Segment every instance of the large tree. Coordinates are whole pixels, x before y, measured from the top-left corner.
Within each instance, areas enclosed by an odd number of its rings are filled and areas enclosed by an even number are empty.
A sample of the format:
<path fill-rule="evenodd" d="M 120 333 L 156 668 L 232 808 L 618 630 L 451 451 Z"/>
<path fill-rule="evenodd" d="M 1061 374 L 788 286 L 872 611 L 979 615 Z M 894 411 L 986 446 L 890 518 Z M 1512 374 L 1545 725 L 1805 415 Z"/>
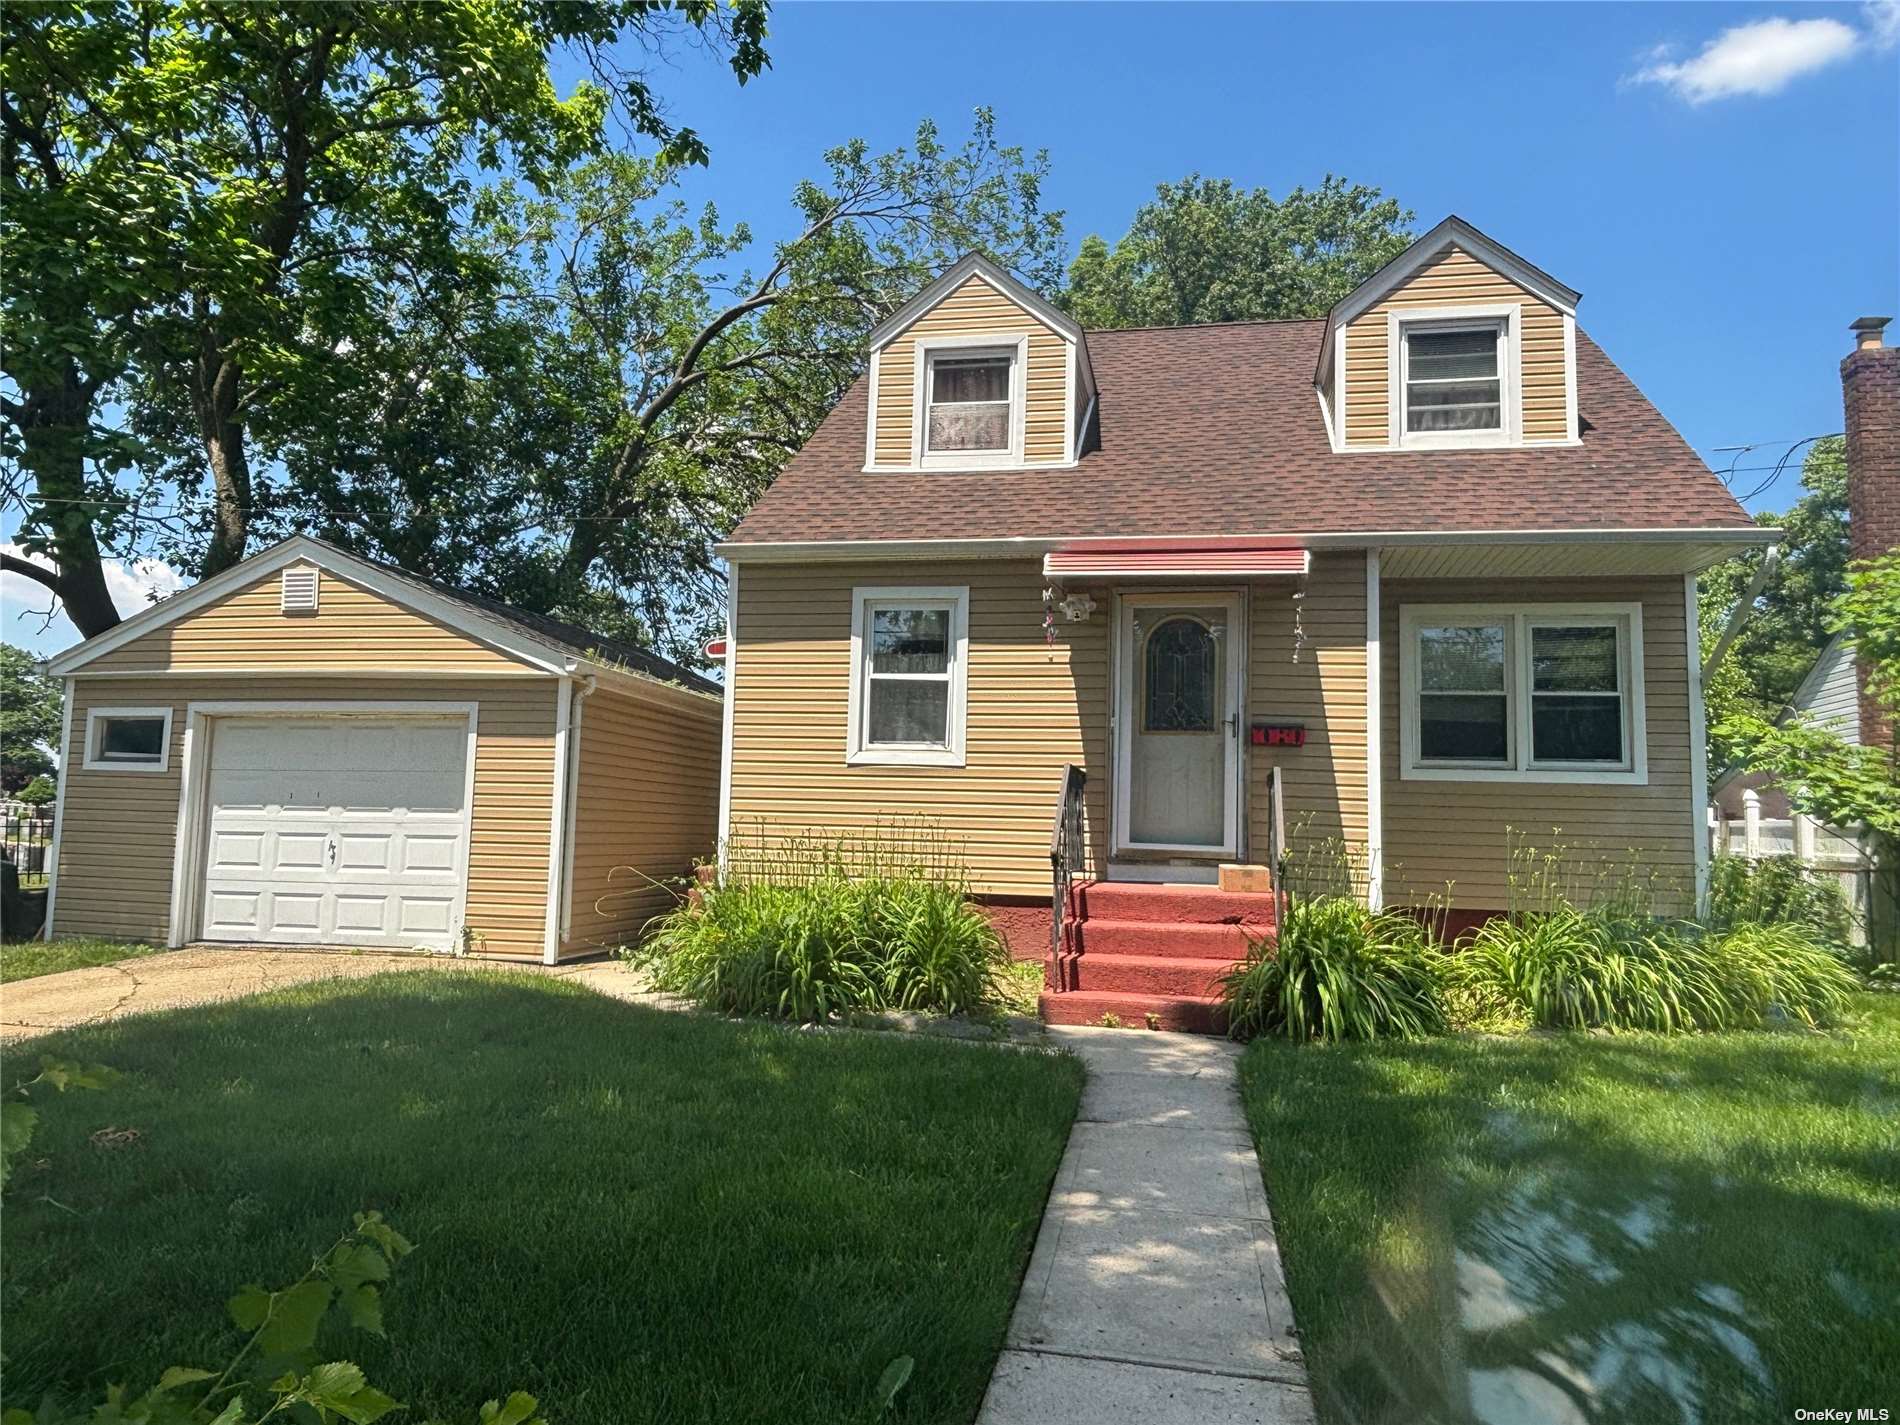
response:
<path fill-rule="evenodd" d="M 284 447 L 285 487 L 273 497 L 270 519 L 474 588 L 691 655 L 723 615 L 723 578 L 711 548 L 778 473 L 862 369 L 868 331 L 964 251 L 980 248 L 1044 291 L 1061 280 L 1061 216 L 1041 207 L 1047 158 L 998 143 L 991 114 L 979 111 L 969 138 L 950 145 L 926 122 L 912 144 L 879 155 L 857 140 L 824 154 L 821 173 L 794 186 L 780 235 L 724 225 L 711 205 L 694 212 L 679 199 L 674 168 L 622 153 L 593 158 L 551 184 L 546 194 L 505 184 L 487 198 L 470 267 L 503 270 L 501 282 L 424 288 L 356 329 L 324 420 L 307 422 Z"/>
<path fill-rule="evenodd" d="M 170 448 L 171 473 L 185 502 L 209 481 L 199 573 L 212 574 L 243 556 L 257 510 L 257 427 L 278 433 L 322 405 L 339 333 L 388 305 L 403 284 L 480 279 L 457 240 L 478 173 L 510 164 L 529 183 L 546 183 L 601 145 L 615 109 L 673 163 L 705 156 L 696 134 L 671 125 L 644 77 L 615 60 L 617 41 L 650 53 L 681 33 L 713 43 L 743 81 L 764 66 L 765 0 L 458 0 L 427 4 L 228 5 L 215 0 L 20 0 L 0 10 L 0 69 L 5 91 L 0 181 L 8 271 L 0 328 L 6 349 L 8 493 L 22 508 L 22 542 L 53 557 L 54 570 L 8 558 L 5 567 L 52 587 L 84 634 L 117 621 L 100 574 L 101 545 L 119 547 L 141 533 L 113 477 L 133 460 Z M 562 99 L 549 76 L 552 57 L 575 55 L 595 77 Z M 104 415 L 116 395 L 140 417 L 129 431 L 109 428 Z"/>
<path fill-rule="evenodd" d="M 62 717 L 61 683 L 41 672 L 32 656 L 22 648 L 0 642 L 0 790 L 11 795 L 38 776 L 51 772 L 55 763 L 50 751 L 58 744 Z"/>
<path fill-rule="evenodd" d="M 1848 586 L 1847 476 L 1843 438 L 1831 437 L 1813 443 L 1803 461 L 1800 481 L 1805 492 L 1785 514 L 1761 513 L 1757 522 L 1786 530 L 1778 568 L 1764 588 L 1705 695 L 1710 730 L 1736 713 L 1774 719 L 1787 705 L 1833 634 L 1836 602 Z M 1753 579 L 1765 554 L 1756 548 L 1706 570 L 1698 581 L 1706 652 Z"/>
<path fill-rule="evenodd" d="M 1318 316 L 1407 246 L 1414 213 L 1374 189 L 1329 174 L 1316 189 L 1297 187 L 1278 200 L 1263 188 L 1245 189 L 1230 181 L 1191 174 L 1178 183 L 1158 185 L 1155 198 L 1138 209 L 1127 233 L 1111 247 L 1099 234 L 1086 238 L 1071 266 L 1061 304 L 1086 327 L 1116 328 Z"/>

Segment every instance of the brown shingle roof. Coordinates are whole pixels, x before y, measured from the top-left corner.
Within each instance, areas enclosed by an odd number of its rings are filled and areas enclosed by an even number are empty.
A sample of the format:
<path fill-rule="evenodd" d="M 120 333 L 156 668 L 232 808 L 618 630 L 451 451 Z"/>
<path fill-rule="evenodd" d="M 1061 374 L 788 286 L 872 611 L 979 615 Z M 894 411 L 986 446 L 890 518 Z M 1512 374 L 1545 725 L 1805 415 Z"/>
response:
<path fill-rule="evenodd" d="M 1333 453 L 1311 381 L 1322 320 L 1091 332 L 1087 338 L 1099 388 L 1099 438 L 1073 469 L 1056 471 L 864 473 L 866 381 L 854 386 L 734 532 L 732 542 L 1089 537 L 1285 533 L 1746 527 L 1752 523 L 1736 500 L 1620 369 L 1580 331 L 1577 338 L 1578 398 L 1583 434 L 1580 446 L 1478 451 Z"/>

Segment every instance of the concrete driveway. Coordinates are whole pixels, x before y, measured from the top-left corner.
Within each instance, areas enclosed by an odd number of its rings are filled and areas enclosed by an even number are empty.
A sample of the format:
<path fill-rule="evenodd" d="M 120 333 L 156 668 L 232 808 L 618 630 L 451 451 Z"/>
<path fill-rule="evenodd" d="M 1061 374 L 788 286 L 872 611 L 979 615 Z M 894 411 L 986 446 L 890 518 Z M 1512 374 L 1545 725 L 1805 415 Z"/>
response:
<path fill-rule="evenodd" d="M 355 978 L 391 971 L 456 971 L 472 969 L 506 969 L 528 974 L 567 975 L 589 967 L 579 963 L 559 967 L 395 953 L 196 947 L 129 960 L 115 964 L 71 970 L 0 985 L 0 1042 L 12 1041 L 63 1028 L 111 1020 L 127 1015 L 236 998 L 316 980 Z"/>

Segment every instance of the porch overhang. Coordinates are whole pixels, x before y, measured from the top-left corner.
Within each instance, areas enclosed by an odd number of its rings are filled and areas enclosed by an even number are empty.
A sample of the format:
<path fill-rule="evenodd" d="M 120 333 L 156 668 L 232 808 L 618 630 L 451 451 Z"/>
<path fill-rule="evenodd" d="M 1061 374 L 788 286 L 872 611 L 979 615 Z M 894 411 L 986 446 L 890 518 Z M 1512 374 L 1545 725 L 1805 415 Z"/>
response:
<path fill-rule="evenodd" d="M 1302 576 L 1310 570 L 1310 551 L 1303 547 L 1281 544 L 1250 544 L 1228 543 L 1198 547 L 1139 545 L 1108 545 L 1093 542 L 1052 549 L 1043 556 L 1044 577 L 1137 579 L 1144 578 Z"/>

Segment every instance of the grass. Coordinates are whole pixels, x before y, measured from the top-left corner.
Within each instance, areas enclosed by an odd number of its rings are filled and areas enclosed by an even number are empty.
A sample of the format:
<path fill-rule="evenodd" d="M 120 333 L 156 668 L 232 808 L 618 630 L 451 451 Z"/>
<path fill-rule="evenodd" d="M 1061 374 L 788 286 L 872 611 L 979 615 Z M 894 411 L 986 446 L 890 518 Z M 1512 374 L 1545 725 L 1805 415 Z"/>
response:
<path fill-rule="evenodd" d="M 0 982 L 11 982 L 69 970 L 109 964 L 158 953 L 159 947 L 135 943 L 86 937 L 60 937 L 48 942 L 26 941 L 0 943 Z"/>
<path fill-rule="evenodd" d="M 376 1208 L 417 1244 L 387 1293 L 388 1342 L 352 1335 L 333 1343 L 409 1409 L 396 1420 L 471 1419 L 483 1399 L 524 1388 L 558 1425 L 652 1421 L 864 1421 L 875 1417 L 874 1385 L 893 1357 L 913 1355 L 917 1365 L 889 1420 L 970 1420 L 978 1410 L 1078 1100 L 1083 1070 L 1073 1058 L 896 1035 L 810 1032 L 644 1010 L 553 981 L 480 973 L 378 976 L 67 1032 L 32 1046 L 125 1070 L 128 1082 L 107 1092 L 55 1097 L 4 1215 L 7 1404 L 32 1407 L 45 1389 L 95 1393 L 108 1381 L 148 1382 L 168 1364 L 220 1361 L 232 1344 L 221 1304 L 242 1282 L 287 1283 L 362 1209 Z"/>
<path fill-rule="evenodd" d="M 1323 1422 L 1372 1425 L 1388 1421 L 1766 1422 L 1791 1420 L 1799 1407 L 1900 1407 L 1900 997 L 1859 995 L 1850 1027 L 1835 1031 L 1465 1037 L 1312 1047 L 1257 1040 L 1243 1058 L 1242 1083 Z"/>

